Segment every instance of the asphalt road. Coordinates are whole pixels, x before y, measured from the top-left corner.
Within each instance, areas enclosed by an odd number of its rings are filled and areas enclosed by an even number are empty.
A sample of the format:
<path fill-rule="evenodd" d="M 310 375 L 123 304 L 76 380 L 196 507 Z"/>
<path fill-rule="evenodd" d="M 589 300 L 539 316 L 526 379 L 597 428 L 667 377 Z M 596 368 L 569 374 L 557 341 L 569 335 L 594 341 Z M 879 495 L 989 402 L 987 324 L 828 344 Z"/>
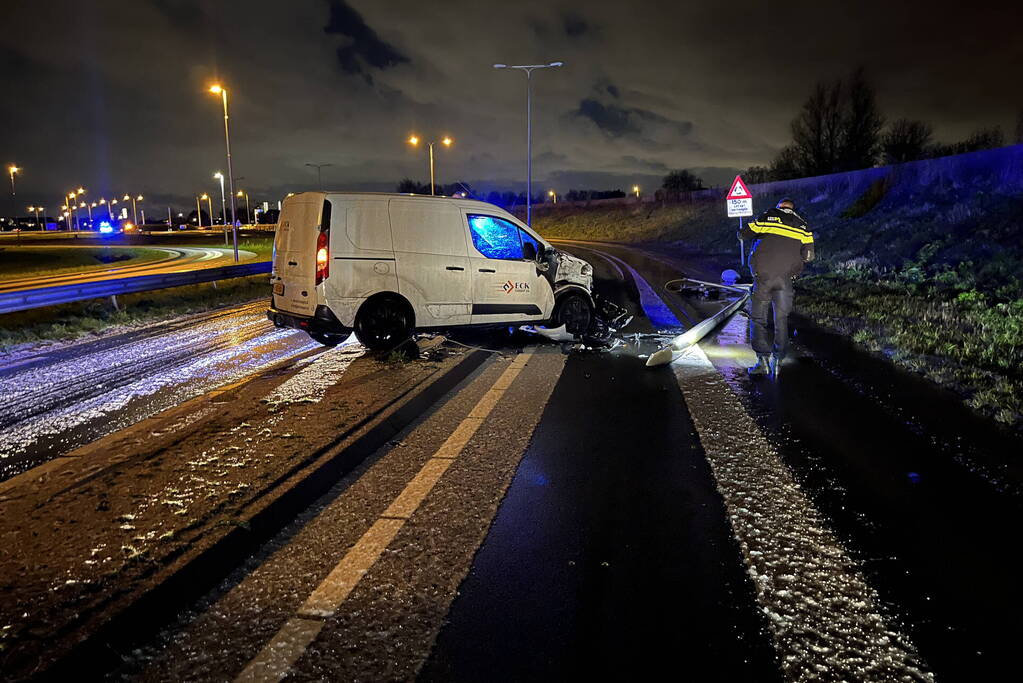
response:
<path fill-rule="evenodd" d="M 164 257 L 136 265 L 117 266 L 80 273 L 71 273 L 6 280 L 0 281 L 0 292 L 8 292 L 45 287 L 76 284 L 145 275 L 154 275 L 225 266 L 234 263 L 232 250 L 218 247 L 165 247 L 156 246 L 148 248 L 166 253 Z M 256 254 L 246 251 L 239 251 L 239 261 L 246 261 L 255 258 Z M 46 248 L 60 249 L 75 248 L 86 248 L 85 245 L 64 245 L 58 246 L 46 245 Z"/>
<path fill-rule="evenodd" d="M 623 335 L 629 343 L 609 353 L 571 352 L 518 337 L 460 338 L 501 351 L 349 476 L 221 584 L 136 652 L 116 675 L 127 680 L 261 680 L 385 679 L 468 680 L 675 678 L 730 681 L 1006 680 L 1014 671 L 1021 597 L 1011 560 L 1013 527 L 1021 512 L 1020 440 L 967 413 L 957 401 L 798 321 L 795 351 L 776 381 L 752 381 L 743 370 L 753 362 L 741 313 L 670 368 L 645 369 L 642 359 L 660 343 L 655 335 L 683 328 L 713 302 L 684 301 L 664 291 L 664 283 L 683 274 L 709 279 L 714 275 L 691 256 L 576 242 L 565 247 L 592 262 L 600 291 L 638 314 Z M 63 351 L 53 357 L 27 357 L 0 372 L 0 380 L 25 391 L 0 414 L 8 434 L 24 429 L 26 447 L 7 461 L 29 463 L 79 428 L 78 443 L 137 418 L 129 409 L 96 422 L 62 423 L 129 396 L 145 414 L 299 353 L 317 353 L 307 339 L 257 323 L 259 305 Z M 117 386 L 99 387 L 105 367 L 114 364 Z M 315 357 L 301 371 L 311 378 L 319 367 Z M 45 389 L 56 380 L 61 399 Z M 30 407 L 21 419 L 13 403 Z"/>

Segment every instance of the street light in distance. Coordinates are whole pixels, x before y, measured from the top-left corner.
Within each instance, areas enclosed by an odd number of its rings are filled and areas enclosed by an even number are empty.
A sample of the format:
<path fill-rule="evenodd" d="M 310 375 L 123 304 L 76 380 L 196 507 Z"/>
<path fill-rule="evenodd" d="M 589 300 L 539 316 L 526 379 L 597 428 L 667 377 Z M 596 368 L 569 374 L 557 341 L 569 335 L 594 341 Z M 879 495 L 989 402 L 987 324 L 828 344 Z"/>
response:
<path fill-rule="evenodd" d="M 429 151 L 430 180 L 431 196 L 435 195 L 434 147 L 437 141 L 431 141 L 427 143 Z M 408 143 L 414 147 L 418 146 L 421 140 L 417 135 L 413 134 L 408 137 Z M 450 147 L 454 141 L 450 136 L 444 136 L 439 142 L 446 147 Z"/>

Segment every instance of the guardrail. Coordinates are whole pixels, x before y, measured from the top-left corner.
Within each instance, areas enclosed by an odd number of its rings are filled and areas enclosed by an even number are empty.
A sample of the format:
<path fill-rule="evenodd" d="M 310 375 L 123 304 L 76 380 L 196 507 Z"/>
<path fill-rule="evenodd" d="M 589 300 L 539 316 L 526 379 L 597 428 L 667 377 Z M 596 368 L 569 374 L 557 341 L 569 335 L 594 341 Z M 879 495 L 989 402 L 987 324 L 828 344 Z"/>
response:
<path fill-rule="evenodd" d="M 271 272 L 271 261 L 264 261 L 221 267 L 152 275 L 147 275 L 30 289 L 0 293 L 0 314 L 105 297 L 114 297 L 118 295 L 176 287 L 269 273 Z"/>

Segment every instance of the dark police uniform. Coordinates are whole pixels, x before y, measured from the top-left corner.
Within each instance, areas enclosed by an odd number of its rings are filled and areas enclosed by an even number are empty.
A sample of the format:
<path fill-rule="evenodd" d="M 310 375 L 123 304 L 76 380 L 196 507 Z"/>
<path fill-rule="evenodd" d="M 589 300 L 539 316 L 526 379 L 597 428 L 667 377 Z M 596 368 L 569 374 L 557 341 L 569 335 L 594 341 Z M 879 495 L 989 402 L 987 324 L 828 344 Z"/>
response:
<path fill-rule="evenodd" d="M 787 317 L 793 306 L 793 280 L 801 271 L 804 263 L 814 259 L 814 238 L 806 222 L 794 210 L 786 208 L 771 208 L 744 226 L 739 233 L 740 239 L 748 241 L 755 240 L 750 262 L 754 276 L 751 309 L 751 340 L 753 349 L 760 357 L 774 353 L 779 360 L 784 357 L 788 342 Z M 772 345 L 767 328 L 768 310 L 773 305 L 774 312 L 774 339 Z"/>

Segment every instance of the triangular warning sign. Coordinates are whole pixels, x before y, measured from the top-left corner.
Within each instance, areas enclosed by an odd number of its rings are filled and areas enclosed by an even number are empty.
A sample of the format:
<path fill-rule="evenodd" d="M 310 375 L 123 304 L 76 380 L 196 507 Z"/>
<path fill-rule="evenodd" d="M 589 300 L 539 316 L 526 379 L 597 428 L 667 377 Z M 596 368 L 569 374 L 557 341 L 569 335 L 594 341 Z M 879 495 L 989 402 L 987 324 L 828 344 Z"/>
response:
<path fill-rule="evenodd" d="M 739 199 L 752 198 L 752 196 L 744 182 L 738 174 L 735 178 L 726 198 L 729 199 Z"/>

